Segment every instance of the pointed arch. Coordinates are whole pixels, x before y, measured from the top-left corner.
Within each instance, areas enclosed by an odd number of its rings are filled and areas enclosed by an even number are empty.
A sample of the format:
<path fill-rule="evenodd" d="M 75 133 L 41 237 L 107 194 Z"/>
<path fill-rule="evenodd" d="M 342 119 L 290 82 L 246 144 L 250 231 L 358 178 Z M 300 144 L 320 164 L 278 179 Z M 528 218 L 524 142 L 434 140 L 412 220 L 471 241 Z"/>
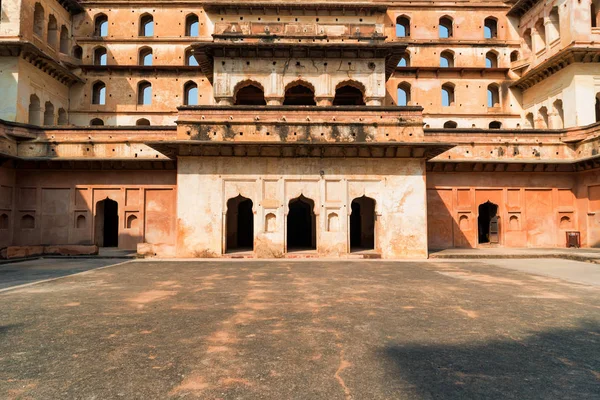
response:
<path fill-rule="evenodd" d="M 366 105 L 365 98 L 366 90 L 365 86 L 361 83 L 357 81 L 353 80 L 347 80 L 341 82 L 336 86 L 335 95 L 333 103 L 334 106 L 362 106 Z"/>
<path fill-rule="evenodd" d="M 43 37 L 44 32 L 45 12 L 43 7 L 38 1 L 34 7 L 34 11 L 33 28 L 34 34 L 41 38 Z"/>
<path fill-rule="evenodd" d="M 138 61 L 138 65 L 143 66 L 152 66 L 153 64 L 153 49 L 147 46 L 143 46 L 145 47 L 140 48 L 139 52 Z"/>
<path fill-rule="evenodd" d="M 28 123 L 32 125 L 41 125 L 42 121 L 42 113 L 41 104 L 40 100 L 38 96 L 33 93 L 30 97 Z"/>
<path fill-rule="evenodd" d="M 145 13 L 140 16 L 139 25 L 139 36 L 146 37 L 150 37 L 154 36 L 154 20 L 152 15 L 148 13 Z"/>
<path fill-rule="evenodd" d="M 498 36 L 498 22 L 497 18 L 493 17 L 489 16 L 491 17 L 487 17 L 484 21 L 484 38 L 487 39 L 496 39 Z"/>
<path fill-rule="evenodd" d="M 400 106 L 407 106 L 411 104 L 411 85 L 407 82 L 402 82 L 398 85 L 397 92 L 397 105 Z"/>
<path fill-rule="evenodd" d="M 440 67 L 445 68 L 452 68 L 455 66 L 454 63 L 455 55 L 453 51 L 449 50 L 445 50 L 441 52 L 440 57 Z"/>
<path fill-rule="evenodd" d="M 449 38 L 453 37 L 454 32 L 453 31 L 453 19 L 449 16 L 445 15 L 447 16 L 442 16 L 439 20 L 439 38 Z"/>
<path fill-rule="evenodd" d="M 144 80 L 138 83 L 138 105 L 151 105 L 152 103 L 152 84 L 149 82 Z"/>
<path fill-rule="evenodd" d="M 240 82 L 235 86 L 234 91 L 234 105 L 247 105 L 266 106 L 266 101 L 264 95 L 264 88 L 259 82 L 251 80 L 245 80 Z"/>
<path fill-rule="evenodd" d="M 198 90 L 198 85 L 192 81 L 187 81 L 184 86 L 184 105 L 194 106 L 198 104 L 199 95 Z"/>
<path fill-rule="evenodd" d="M 362 196 L 351 201 L 350 230 L 350 251 L 375 250 L 376 216 L 375 210 L 376 206 L 376 201 L 370 197 Z"/>
<path fill-rule="evenodd" d="M 185 30 L 185 36 L 190 37 L 195 37 L 199 36 L 199 19 L 197 15 L 193 13 L 192 14 L 188 14 L 186 17 Z"/>
<path fill-rule="evenodd" d="M 99 13 L 101 14 L 97 14 L 94 18 L 94 36 L 99 37 L 107 37 L 108 35 L 108 16 L 103 13 Z"/>
<path fill-rule="evenodd" d="M 396 18 L 396 37 L 410 37 L 410 25 L 411 21 L 409 16 L 405 15 L 401 15 Z"/>
<path fill-rule="evenodd" d="M 306 106 L 316 106 L 315 95 L 315 91 L 314 86 L 310 83 L 306 81 L 302 80 L 297 80 L 289 83 L 285 88 L 285 94 L 284 98 L 283 105 Z"/>

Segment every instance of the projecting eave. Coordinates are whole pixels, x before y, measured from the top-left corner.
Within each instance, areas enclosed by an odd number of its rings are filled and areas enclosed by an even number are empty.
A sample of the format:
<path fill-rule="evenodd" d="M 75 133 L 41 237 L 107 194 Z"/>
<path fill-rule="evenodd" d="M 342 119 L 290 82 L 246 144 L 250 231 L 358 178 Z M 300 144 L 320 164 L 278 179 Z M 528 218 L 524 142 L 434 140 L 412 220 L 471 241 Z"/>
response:
<path fill-rule="evenodd" d="M 529 71 L 522 77 L 518 80 L 514 82 L 511 86 L 525 90 L 553 75 L 559 71 L 574 63 L 600 63 L 600 47 L 590 45 L 589 43 L 583 44 L 574 43 L 534 68 Z"/>
<path fill-rule="evenodd" d="M 223 14 L 236 14 L 249 12 L 251 14 L 264 14 L 266 10 L 275 11 L 277 15 L 284 13 L 288 14 L 292 12 L 315 11 L 339 11 L 353 15 L 360 12 L 372 14 L 381 13 L 385 13 L 389 7 L 385 4 L 379 4 L 374 2 L 356 1 L 344 1 L 340 2 L 326 1 L 293 1 L 285 2 L 249 1 L 233 2 L 229 0 L 212 0 L 204 3 L 204 10 L 210 13 Z"/>
<path fill-rule="evenodd" d="M 538 3 L 542 0 L 517 0 L 507 14 L 508 16 L 521 17 L 530 10 Z"/>
<path fill-rule="evenodd" d="M 402 159 L 416 158 L 429 160 L 453 148 L 455 144 L 445 143 L 402 143 L 398 142 L 376 143 L 334 143 L 316 142 L 312 143 L 300 142 L 277 143 L 271 142 L 209 142 L 177 140 L 179 141 L 163 141 L 145 142 L 146 145 L 172 159 L 182 156 L 217 157 L 267 157 L 290 158 L 304 158 L 308 157 L 321 158 L 392 158 Z"/>
<path fill-rule="evenodd" d="M 386 78 L 391 77 L 407 47 L 405 43 L 393 42 L 380 43 L 379 41 L 370 41 L 350 43 L 327 43 L 323 42 L 289 43 L 264 41 L 258 42 L 223 42 L 205 41 L 192 44 L 194 54 L 203 72 L 212 83 L 214 71 L 214 58 L 225 57 L 229 58 L 260 59 L 284 58 L 315 59 L 332 59 L 349 58 L 362 59 L 385 58 Z"/>

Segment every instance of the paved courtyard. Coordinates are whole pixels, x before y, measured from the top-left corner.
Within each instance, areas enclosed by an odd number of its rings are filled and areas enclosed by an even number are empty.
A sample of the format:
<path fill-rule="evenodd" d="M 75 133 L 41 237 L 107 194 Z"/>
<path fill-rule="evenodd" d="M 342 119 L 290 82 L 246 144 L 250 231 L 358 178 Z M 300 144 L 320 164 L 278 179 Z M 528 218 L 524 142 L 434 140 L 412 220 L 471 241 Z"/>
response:
<path fill-rule="evenodd" d="M 451 261 L 427 262 L 286 262 L 233 261 L 229 262 L 132 262 L 0 293 L 0 398 L 19 399 L 146 399 L 163 398 L 240 399 L 502 399 L 597 399 L 600 394 L 600 286 L 555 277 L 533 274 L 514 265 L 504 268 L 491 261 Z M 579 268 L 579 263 L 571 262 L 566 267 Z"/>

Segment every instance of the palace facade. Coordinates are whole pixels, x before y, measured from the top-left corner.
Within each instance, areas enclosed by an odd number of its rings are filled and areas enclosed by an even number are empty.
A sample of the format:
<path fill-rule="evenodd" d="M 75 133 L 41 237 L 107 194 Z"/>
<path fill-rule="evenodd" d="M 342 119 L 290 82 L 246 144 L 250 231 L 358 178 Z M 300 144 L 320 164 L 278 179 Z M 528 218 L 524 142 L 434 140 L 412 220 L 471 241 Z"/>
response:
<path fill-rule="evenodd" d="M 567 232 L 577 232 L 581 247 L 600 247 L 600 0 L 436 1 L 240 1 L 0 0 L 0 246 L 4 257 L 45 253 L 77 254 L 98 247 L 116 247 L 156 257 L 341 257 L 426 258 L 429 250 L 459 247 L 565 247 Z"/>

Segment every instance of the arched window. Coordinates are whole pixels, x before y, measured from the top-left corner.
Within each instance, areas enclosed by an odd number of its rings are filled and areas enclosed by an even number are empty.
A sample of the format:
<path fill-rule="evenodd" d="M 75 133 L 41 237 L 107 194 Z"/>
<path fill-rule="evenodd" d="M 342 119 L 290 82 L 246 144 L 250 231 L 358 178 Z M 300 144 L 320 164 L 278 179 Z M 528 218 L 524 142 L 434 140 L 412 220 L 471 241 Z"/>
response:
<path fill-rule="evenodd" d="M 404 53 L 403 53 L 398 64 L 398 67 L 409 67 L 410 65 L 410 53 L 406 52 Z"/>
<path fill-rule="evenodd" d="M 303 82 L 293 82 L 286 87 L 284 100 L 282 105 L 307 106 L 316 106 L 314 90 L 310 84 Z"/>
<path fill-rule="evenodd" d="M 532 33 L 531 29 L 528 29 L 524 32 L 523 37 L 524 43 L 527 53 L 531 53 L 533 50 L 533 46 Z"/>
<path fill-rule="evenodd" d="M 486 68 L 498 68 L 498 56 L 495 52 L 491 51 L 490 51 L 486 53 Z"/>
<path fill-rule="evenodd" d="M 396 36 L 399 37 L 410 37 L 410 20 L 407 16 L 403 15 L 396 18 Z"/>
<path fill-rule="evenodd" d="M 136 126 L 149 126 L 151 125 L 149 120 L 145 118 L 141 118 L 136 121 Z"/>
<path fill-rule="evenodd" d="M 68 54 L 69 50 L 69 34 L 68 29 L 66 26 L 62 25 L 60 33 L 60 52 L 64 54 Z"/>
<path fill-rule="evenodd" d="M 487 104 L 489 108 L 498 107 L 500 106 L 500 102 L 499 89 L 498 85 L 494 84 L 490 84 L 487 89 Z"/>
<path fill-rule="evenodd" d="M 410 104 L 411 100 L 411 85 L 407 82 L 403 82 L 398 85 L 397 94 L 397 105 L 400 106 L 407 106 Z"/>
<path fill-rule="evenodd" d="M 590 8 L 591 20 L 591 27 L 595 28 L 599 26 L 598 19 L 599 21 L 600 1 L 600 0 L 592 0 Z"/>
<path fill-rule="evenodd" d="M 453 37 L 453 21 L 450 17 L 446 16 L 440 18 L 439 23 L 439 38 L 449 38 Z"/>
<path fill-rule="evenodd" d="M 595 106 L 595 110 L 596 122 L 600 122 L 600 93 L 597 93 L 596 95 Z"/>
<path fill-rule="evenodd" d="M 28 123 L 32 125 L 41 125 L 42 120 L 41 117 L 42 113 L 40 100 L 39 97 L 34 94 L 30 96 L 29 110 Z"/>
<path fill-rule="evenodd" d="M 97 105 L 105 105 L 106 103 L 106 85 L 101 81 L 95 82 L 92 88 L 92 104 Z"/>
<path fill-rule="evenodd" d="M 145 14 L 141 16 L 140 21 L 139 36 L 147 37 L 151 37 L 154 36 L 154 25 L 153 16 L 149 14 Z"/>
<path fill-rule="evenodd" d="M 151 105 L 152 103 L 152 84 L 147 81 L 143 81 L 138 84 L 138 105 Z"/>
<path fill-rule="evenodd" d="M 502 127 L 502 123 L 499 121 L 493 121 L 489 123 L 489 129 L 501 129 Z"/>
<path fill-rule="evenodd" d="M 562 100 L 558 99 L 553 103 L 554 113 L 555 115 L 552 128 L 555 129 L 560 129 L 564 128 L 564 113 Z"/>
<path fill-rule="evenodd" d="M 193 53 L 193 50 L 191 49 L 187 49 L 185 53 L 185 65 L 190 66 L 199 66 L 198 62 Z"/>
<path fill-rule="evenodd" d="M 497 19 L 492 17 L 489 17 L 485 19 L 484 24 L 484 38 L 487 39 L 493 39 L 497 38 Z"/>
<path fill-rule="evenodd" d="M 543 129 L 548 129 L 549 127 L 548 111 L 546 107 L 545 106 L 540 108 L 538 112 L 539 116 L 538 120 L 540 125 L 538 128 Z"/>
<path fill-rule="evenodd" d="M 77 45 L 73 47 L 72 52 L 72 56 L 77 59 L 80 60 L 82 60 L 83 56 L 83 50 L 81 46 Z"/>
<path fill-rule="evenodd" d="M 68 123 L 68 118 L 66 110 L 63 108 L 59 108 L 58 113 L 58 125 L 67 125 Z"/>
<path fill-rule="evenodd" d="M 186 17 L 186 24 L 185 35 L 189 37 L 195 37 L 199 36 L 199 20 L 198 16 L 194 14 L 191 14 Z"/>
<path fill-rule="evenodd" d="M 560 27 L 559 10 L 557 6 L 552 8 L 552 9 L 549 15 L 549 42 L 551 43 L 560 38 Z"/>
<path fill-rule="evenodd" d="M 139 52 L 139 59 L 138 61 L 140 66 L 152 66 L 153 64 L 153 52 L 151 48 L 147 47 L 143 47 Z"/>
<path fill-rule="evenodd" d="M 45 103 L 44 120 L 44 125 L 48 126 L 52 126 L 55 125 L 55 117 L 54 113 L 55 109 L 53 104 L 49 101 Z"/>
<path fill-rule="evenodd" d="M 446 129 L 456 129 L 457 127 L 457 123 L 454 121 L 448 121 L 444 123 L 443 128 Z"/>
<path fill-rule="evenodd" d="M 93 61 L 94 65 L 101 66 L 106 66 L 107 64 L 107 49 L 101 46 L 95 49 L 93 55 Z"/>
<path fill-rule="evenodd" d="M 59 45 L 58 40 L 59 42 L 58 35 L 58 27 L 56 18 L 51 14 L 49 17 L 48 24 L 47 43 L 53 48 L 57 49 Z"/>
<path fill-rule="evenodd" d="M 239 84 L 235 91 L 234 90 L 235 105 L 244 105 L 263 106 L 267 105 L 264 96 L 264 89 L 257 83 L 251 82 L 253 83 L 245 83 Z"/>
<path fill-rule="evenodd" d="M 102 119 L 98 118 L 95 118 L 91 120 L 90 123 L 91 126 L 104 126 L 104 121 Z"/>
<path fill-rule="evenodd" d="M 107 37 L 108 35 L 108 17 L 104 14 L 99 14 L 95 16 L 94 23 L 94 36 L 101 37 Z"/>
<path fill-rule="evenodd" d="M 534 117 L 533 113 L 528 113 L 525 118 L 526 122 L 526 127 L 529 129 L 533 129 L 535 128 L 535 124 Z"/>
<path fill-rule="evenodd" d="M 450 51 L 446 50 L 441 53 L 440 58 L 440 67 L 445 68 L 453 68 L 454 66 L 454 53 Z"/>
<path fill-rule="evenodd" d="M 516 49 L 515 51 L 511 52 L 510 57 L 511 62 L 515 62 L 519 60 L 519 53 Z"/>
<path fill-rule="evenodd" d="M 354 82 L 351 83 L 343 83 L 339 85 L 336 89 L 335 95 L 333 103 L 334 106 L 365 106 L 364 95 L 364 88 L 361 84 Z"/>
<path fill-rule="evenodd" d="M 455 102 L 455 85 L 451 83 L 446 83 L 442 85 L 442 106 L 444 107 L 453 106 Z"/>
<path fill-rule="evenodd" d="M 536 22 L 535 26 L 536 34 L 535 51 L 536 53 L 542 51 L 546 46 L 546 38 L 544 22 L 543 18 L 541 18 Z"/>
<path fill-rule="evenodd" d="M 188 105 L 193 106 L 198 105 L 198 88 L 197 84 L 191 81 L 187 82 L 184 86 L 184 105 Z"/>
<path fill-rule="evenodd" d="M 45 15 L 44 9 L 40 3 L 36 3 L 34 9 L 34 24 L 33 28 L 34 34 L 35 34 L 41 38 L 43 36 L 45 21 Z"/>

